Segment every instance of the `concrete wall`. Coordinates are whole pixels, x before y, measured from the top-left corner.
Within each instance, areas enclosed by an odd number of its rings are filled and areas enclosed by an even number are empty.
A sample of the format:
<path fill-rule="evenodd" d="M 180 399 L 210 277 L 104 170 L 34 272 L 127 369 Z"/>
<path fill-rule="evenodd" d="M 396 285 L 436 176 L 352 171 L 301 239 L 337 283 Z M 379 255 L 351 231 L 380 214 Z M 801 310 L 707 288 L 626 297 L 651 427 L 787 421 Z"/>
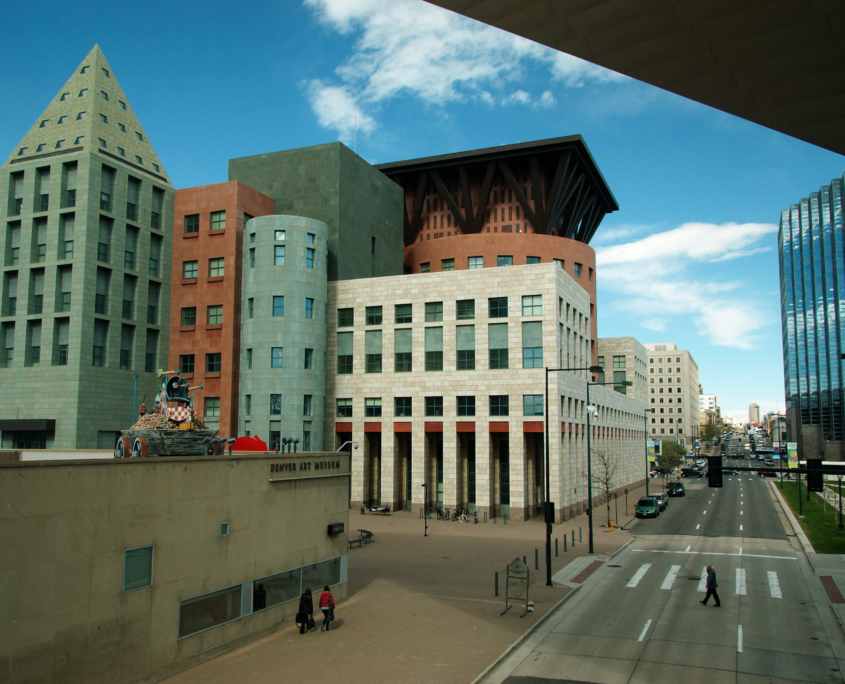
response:
<path fill-rule="evenodd" d="M 180 601 L 339 556 L 345 569 L 346 535 L 328 536 L 327 524 L 347 521 L 349 456 L 342 454 L 279 455 L 245 454 L 228 457 L 170 458 L 64 462 L 0 463 L 0 600 L 0 681 L 60 683 L 122 682 L 135 678 L 153 682 L 291 622 L 299 604 L 295 595 L 290 601 L 184 638 L 178 639 Z M 123 592 L 125 549 L 154 546 L 152 587 Z M 319 461 L 339 464 L 331 470 L 304 470 L 303 464 Z M 339 600 L 346 597 L 345 575 L 334 593 Z M 221 522 L 229 522 L 229 536 L 220 536 Z M 281 463 L 296 470 L 273 470 Z M 328 472 L 338 477 L 313 477 Z"/>

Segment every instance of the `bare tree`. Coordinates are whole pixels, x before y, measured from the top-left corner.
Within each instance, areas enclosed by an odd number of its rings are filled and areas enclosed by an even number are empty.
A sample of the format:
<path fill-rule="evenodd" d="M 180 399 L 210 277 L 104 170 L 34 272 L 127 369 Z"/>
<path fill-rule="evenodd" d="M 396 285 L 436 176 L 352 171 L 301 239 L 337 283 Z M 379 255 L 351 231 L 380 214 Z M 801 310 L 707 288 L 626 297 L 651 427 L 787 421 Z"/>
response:
<path fill-rule="evenodd" d="M 607 511 L 607 527 L 610 527 L 610 495 L 613 491 L 617 467 L 617 459 L 612 455 L 602 450 L 592 450 L 595 460 L 595 471 L 592 477 L 593 485 L 597 487 L 605 499 Z"/>

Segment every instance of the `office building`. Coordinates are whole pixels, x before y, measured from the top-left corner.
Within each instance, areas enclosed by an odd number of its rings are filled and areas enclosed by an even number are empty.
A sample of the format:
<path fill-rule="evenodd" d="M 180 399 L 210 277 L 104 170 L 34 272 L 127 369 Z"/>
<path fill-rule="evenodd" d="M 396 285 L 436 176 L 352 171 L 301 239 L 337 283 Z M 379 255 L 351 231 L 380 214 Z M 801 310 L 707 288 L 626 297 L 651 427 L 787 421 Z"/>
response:
<path fill-rule="evenodd" d="M 749 404 L 748 415 L 748 421 L 750 425 L 755 425 L 760 423 L 760 411 L 759 404 L 755 403 Z"/>
<path fill-rule="evenodd" d="M 93 47 L 0 169 L 0 227 L 3 231 L 2 296 L 0 307 L 0 425 L 3 448 L 114 448 L 116 431 L 133 423 L 136 399 L 155 393 L 157 370 L 166 363 L 169 336 L 171 237 L 174 192 L 162 164 L 99 46 Z"/>
<path fill-rule="evenodd" d="M 689 351 L 678 349 L 674 343 L 644 344 L 648 354 L 649 376 L 649 407 L 651 414 L 649 422 L 650 434 L 653 438 L 676 440 L 684 446 L 690 447 L 699 436 L 699 393 L 698 367 Z"/>
<path fill-rule="evenodd" d="M 782 212 L 778 235 L 785 393 L 788 440 L 798 442 L 799 457 L 823 457 L 827 460 L 842 460 L 845 456 L 845 427 L 843 423 L 842 381 L 843 327 L 841 302 L 845 296 L 845 260 L 842 250 L 843 185 L 845 178 L 838 178 Z"/>

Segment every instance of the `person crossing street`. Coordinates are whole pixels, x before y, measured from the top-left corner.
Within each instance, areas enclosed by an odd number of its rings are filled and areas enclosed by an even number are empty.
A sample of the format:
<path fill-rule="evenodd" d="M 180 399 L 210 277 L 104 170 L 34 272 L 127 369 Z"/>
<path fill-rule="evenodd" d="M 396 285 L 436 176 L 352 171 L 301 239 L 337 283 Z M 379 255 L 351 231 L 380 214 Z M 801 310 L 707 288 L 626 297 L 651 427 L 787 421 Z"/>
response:
<path fill-rule="evenodd" d="M 712 595 L 715 601 L 714 607 L 720 607 L 720 600 L 716 590 L 718 586 L 716 576 L 716 571 L 711 565 L 707 565 L 706 590 L 705 598 L 699 602 L 706 606 L 708 600 Z"/>

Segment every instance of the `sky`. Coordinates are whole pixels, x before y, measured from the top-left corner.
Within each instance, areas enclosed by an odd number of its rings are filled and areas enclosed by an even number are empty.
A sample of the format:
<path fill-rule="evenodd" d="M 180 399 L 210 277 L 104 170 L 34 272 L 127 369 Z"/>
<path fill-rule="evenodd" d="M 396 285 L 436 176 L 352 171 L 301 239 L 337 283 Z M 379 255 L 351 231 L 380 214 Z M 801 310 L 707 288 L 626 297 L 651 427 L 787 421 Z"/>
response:
<path fill-rule="evenodd" d="M 0 156 L 8 156 L 94 45 L 99 44 L 176 189 L 226 181 L 229 158 L 340 141 L 374 164 L 576 134 L 582 135 L 621 209 L 605 218 L 591 244 L 597 251 L 598 336 L 632 336 L 644 343 L 674 342 L 696 359 L 703 393 L 716 395 L 723 413 L 746 422 L 750 402 L 760 403 L 762 414 L 784 406 L 776 227 L 782 211 L 845 172 L 845 158 L 417 0 L 304 0 L 254 1 L 235 8 L 229 3 L 192 0 L 136 3 L 93 0 L 82 13 L 74 3 L 34 0 L 24 3 L 0 3 L 0 52 L 4 65 L 0 93 Z"/>

